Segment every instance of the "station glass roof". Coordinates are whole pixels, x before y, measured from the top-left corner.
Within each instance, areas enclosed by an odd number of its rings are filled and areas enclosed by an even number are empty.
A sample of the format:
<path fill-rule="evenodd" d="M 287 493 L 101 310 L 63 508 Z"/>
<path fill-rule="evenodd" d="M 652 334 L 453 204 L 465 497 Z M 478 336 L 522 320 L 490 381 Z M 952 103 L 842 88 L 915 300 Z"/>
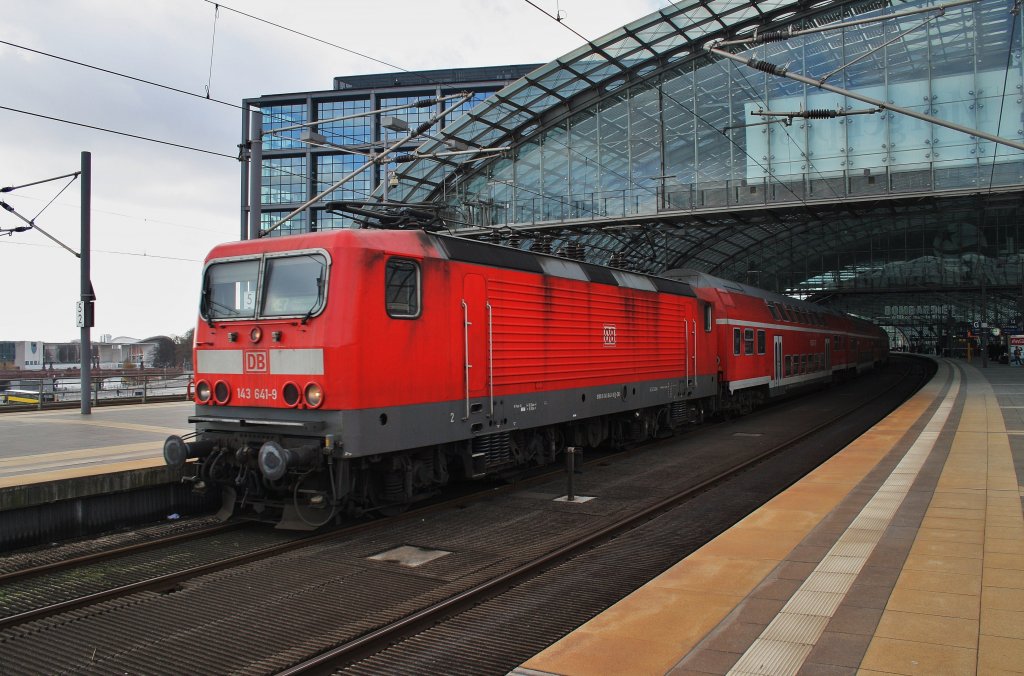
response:
<path fill-rule="evenodd" d="M 937 118 L 1018 141 L 1024 138 L 1021 16 L 1003 1 L 983 0 L 936 9 L 939 3 L 880 0 L 799 2 L 722 0 L 678 3 L 648 15 L 539 68 L 495 94 L 442 130 L 442 137 L 479 148 L 510 147 L 501 154 L 451 156 L 404 165 L 392 199 L 446 204 L 446 224 L 454 233 L 646 272 L 685 266 L 797 296 L 815 298 L 883 322 L 901 315 L 892 308 L 928 307 L 908 320 L 937 332 L 939 324 L 998 314 L 999 321 L 1024 323 L 1015 303 L 1024 286 L 1022 241 L 1024 157 L 1020 151 L 889 111 L 873 111 L 864 103 L 709 55 L 704 48 L 711 41 L 730 40 L 734 51 Z M 834 26 L 838 21 L 852 25 L 758 45 L 754 37 L 762 33 Z M 839 111 L 832 119 L 765 118 L 762 112 Z M 868 24 L 857 21 L 919 8 L 933 11 Z M 446 150 L 441 140 L 421 146 L 422 153 Z"/>

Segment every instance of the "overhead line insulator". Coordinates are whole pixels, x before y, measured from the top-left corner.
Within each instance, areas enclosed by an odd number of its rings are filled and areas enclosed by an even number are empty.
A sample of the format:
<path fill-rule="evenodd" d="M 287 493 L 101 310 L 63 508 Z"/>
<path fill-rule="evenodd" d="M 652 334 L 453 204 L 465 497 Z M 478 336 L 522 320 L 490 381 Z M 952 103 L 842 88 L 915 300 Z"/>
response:
<path fill-rule="evenodd" d="M 769 62 L 752 58 L 747 61 L 748 66 L 773 75 L 784 76 L 788 69 L 784 66 L 782 66 Z"/>
<path fill-rule="evenodd" d="M 755 34 L 750 40 L 746 41 L 751 44 L 762 44 L 774 42 L 781 42 L 790 38 L 791 36 L 789 32 L 781 31 L 768 31 L 770 32 L 759 33 Z"/>

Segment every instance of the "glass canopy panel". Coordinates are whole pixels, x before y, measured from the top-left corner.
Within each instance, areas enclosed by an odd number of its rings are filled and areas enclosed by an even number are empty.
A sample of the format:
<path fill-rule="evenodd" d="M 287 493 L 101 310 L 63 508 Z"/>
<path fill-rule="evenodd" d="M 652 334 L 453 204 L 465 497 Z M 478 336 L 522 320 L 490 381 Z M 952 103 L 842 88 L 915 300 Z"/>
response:
<path fill-rule="evenodd" d="M 541 219 L 545 221 L 562 220 L 568 217 L 568 171 L 569 155 L 575 151 L 568 145 L 568 132 L 565 126 L 560 126 L 550 130 L 544 137 L 542 147 L 543 179 L 543 201 L 541 205 Z"/>
<path fill-rule="evenodd" d="M 559 69 L 544 77 L 531 79 L 536 81 L 538 85 L 545 89 L 550 90 L 560 91 L 565 84 L 577 77 L 576 73 L 568 69 Z"/>
<path fill-rule="evenodd" d="M 569 186 L 570 218 L 590 218 L 596 215 L 595 196 L 600 180 L 600 167 L 602 159 L 602 146 L 599 139 L 598 113 L 594 110 L 586 110 L 569 119 L 569 144 L 573 151 L 569 155 Z"/>
<path fill-rule="evenodd" d="M 597 212 L 603 216 L 619 216 L 624 215 L 627 199 L 629 164 L 629 102 L 625 94 L 620 94 L 602 103 L 599 107 L 599 135 L 602 151 L 600 162 L 600 174 L 597 201 Z"/>
<path fill-rule="evenodd" d="M 666 184 L 666 199 L 670 208 L 689 209 L 692 205 L 690 186 L 696 181 L 695 131 L 696 119 L 694 112 L 694 81 L 692 67 L 688 64 L 685 69 L 667 77 L 663 83 L 662 88 L 664 101 L 663 122 L 665 142 L 665 174 L 670 177 Z"/>
<path fill-rule="evenodd" d="M 663 42 L 663 40 L 677 34 L 675 26 L 661 19 L 644 27 L 633 30 L 640 44 L 649 45 L 653 46 L 659 51 L 663 51 L 666 46 Z"/>
<path fill-rule="evenodd" d="M 660 95 L 658 84 L 654 82 L 644 87 L 633 88 L 630 92 L 630 121 L 629 140 L 631 187 L 633 193 L 632 208 L 633 213 L 655 213 L 658 209 L 658 198 L 664 176 L 662 169 L 662 153 Z"/>
<path fill-rule="evenodd" d="M 516 223 L 532 223 L 542 219 L 540 215 L 541 200 L 544 196 L 542 190 L 542 149 L 539 139 L 522 144 L 517 150 L 515 171 L 516 193 L 517 198 L 514 207 L 514 217 Z"/>
<path fill-rule="evenodd" d="M 529 106 L 535 102 L 539 102 L 545 93 L 544 90 L 535 85 L 531 85 L 522 89 L 507 97 L 505 100 L 515 106 L 522 107 Z"/>
<path fill-rule="evenodd" d="M 602 60 L 601 65 L 585 72 L 584 77 L 591 82 L 595 83 L 599 83 L 612 76 L 622 74 L 623 70 L 621 66 L 615 63 L 609 63 Z"/>

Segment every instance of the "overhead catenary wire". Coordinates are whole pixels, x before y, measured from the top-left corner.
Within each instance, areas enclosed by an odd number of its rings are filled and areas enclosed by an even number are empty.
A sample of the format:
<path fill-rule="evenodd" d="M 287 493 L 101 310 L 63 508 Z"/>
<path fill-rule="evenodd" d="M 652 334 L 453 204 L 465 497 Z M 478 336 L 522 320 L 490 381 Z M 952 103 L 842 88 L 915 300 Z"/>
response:
<path fill-rule="evenodd" d="M 219 233 L 220 230 L 185 224 L 153 218 L 146 216 L 140 216 L 99 209 L 93 207 L 91 210 L 93 214 L 102 214 L 141 221 L 142 223 L 164 225 L 214 233 Z M 58 207 L 70 209 L 79 210 L 81 206 L 76 202 L 68 203 L 63 201 Z M 25 195 L 19 195 L 19 199 L 40 202 L 44 200 L 36 197 Z"/>
<path fill-rule="evenodd" d="M 564 17 L 560 15 L 553 15 L 548 12 L 530 0 L 523 0 L 528 4 L 558 23 L 574 34 L 588 44 L 591 42 L 586 37 L 581 34 L 564 22 Z"/>
<path fill-rule="evenodd" d="M 194 263 L 202 263 L 202 259 L 197 259 L 151 254 L 144 252 L 133 252 L 108 250 L 92 248 L 91 253 L 101 253 L 113 255 L 118 255 L 149 258 Z M 45 248 L 52 249 L 57 247 L 51 245 L 28 242 L 22 242 L 6 241 L 0 240 L 0 246 L 23 246 Z"/>
<path fill-rule="evenodd" d="M 274 22 L 211 0 L 203 0 L 208 3 L 248 18 L 317 42 L 348 53 L 415 76 L 431 84 L 440 84 L 426 76 L 358 51 Z"/>
<path fill-rule="evenodd" d="M 105 68 L 5 40 L 0 40 L 0 44 L 88 69 L 169 91 L 175 93 L 211 102 L 238 110 L 245 111 L 244 106 L 210 96 L 207 90 L 207 96 L 176 87 Z M 263 116 L 272 120 L 287 122 L 293 121 L 285 117 L 263 112 Z M 357 141 L 354 137 L 342 134 L 337 135 Z"/>
<path fill-rule="evenodd" d="M 5 106 L 0 106 L 0 109 L 40 118 L 113 134 L 160 144 L 226 158 L 236 160 L 237 156 L 185 145 L 130 133 L 82 123 Z"/>
<path fill-rule="evenodd" d="M 219 16 L 219 5 L 214 4 L 214 13 L 213 28 L 211 42 L 208 76 L 208 81 L 206 87 L 206 98 L 210 98 L 212 82 L 212 75 L 214 59 L 214 53 L 216 41 L 216 33 L 217 23 Z"/>

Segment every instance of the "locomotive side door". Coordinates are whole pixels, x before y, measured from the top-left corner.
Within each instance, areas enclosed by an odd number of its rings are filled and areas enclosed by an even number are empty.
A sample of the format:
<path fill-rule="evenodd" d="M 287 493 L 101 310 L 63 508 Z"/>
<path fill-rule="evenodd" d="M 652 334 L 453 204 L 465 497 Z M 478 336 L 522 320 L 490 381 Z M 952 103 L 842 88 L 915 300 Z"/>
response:
<path fill-rule="evenodd" d="M 471 399 L 489 397 L 491 393 L 491 307 L 487 299 L 487 288 L 486 281 L 480 274 L 467 274 L 464 279 L 461 313 L 463 328 L 464 381 L 466 402 L 465 420 L 469 418 L 470 414 L 483 410 L 483 405 L 471 405 Z"/>
<path fill-rule="evenodd" d="M 774 338 L 774 366 L 773 370 L 775 383 L 777 384 L 781 383 L 783 376 L 783 355 L 782 336 L 777 334 Z"/>

